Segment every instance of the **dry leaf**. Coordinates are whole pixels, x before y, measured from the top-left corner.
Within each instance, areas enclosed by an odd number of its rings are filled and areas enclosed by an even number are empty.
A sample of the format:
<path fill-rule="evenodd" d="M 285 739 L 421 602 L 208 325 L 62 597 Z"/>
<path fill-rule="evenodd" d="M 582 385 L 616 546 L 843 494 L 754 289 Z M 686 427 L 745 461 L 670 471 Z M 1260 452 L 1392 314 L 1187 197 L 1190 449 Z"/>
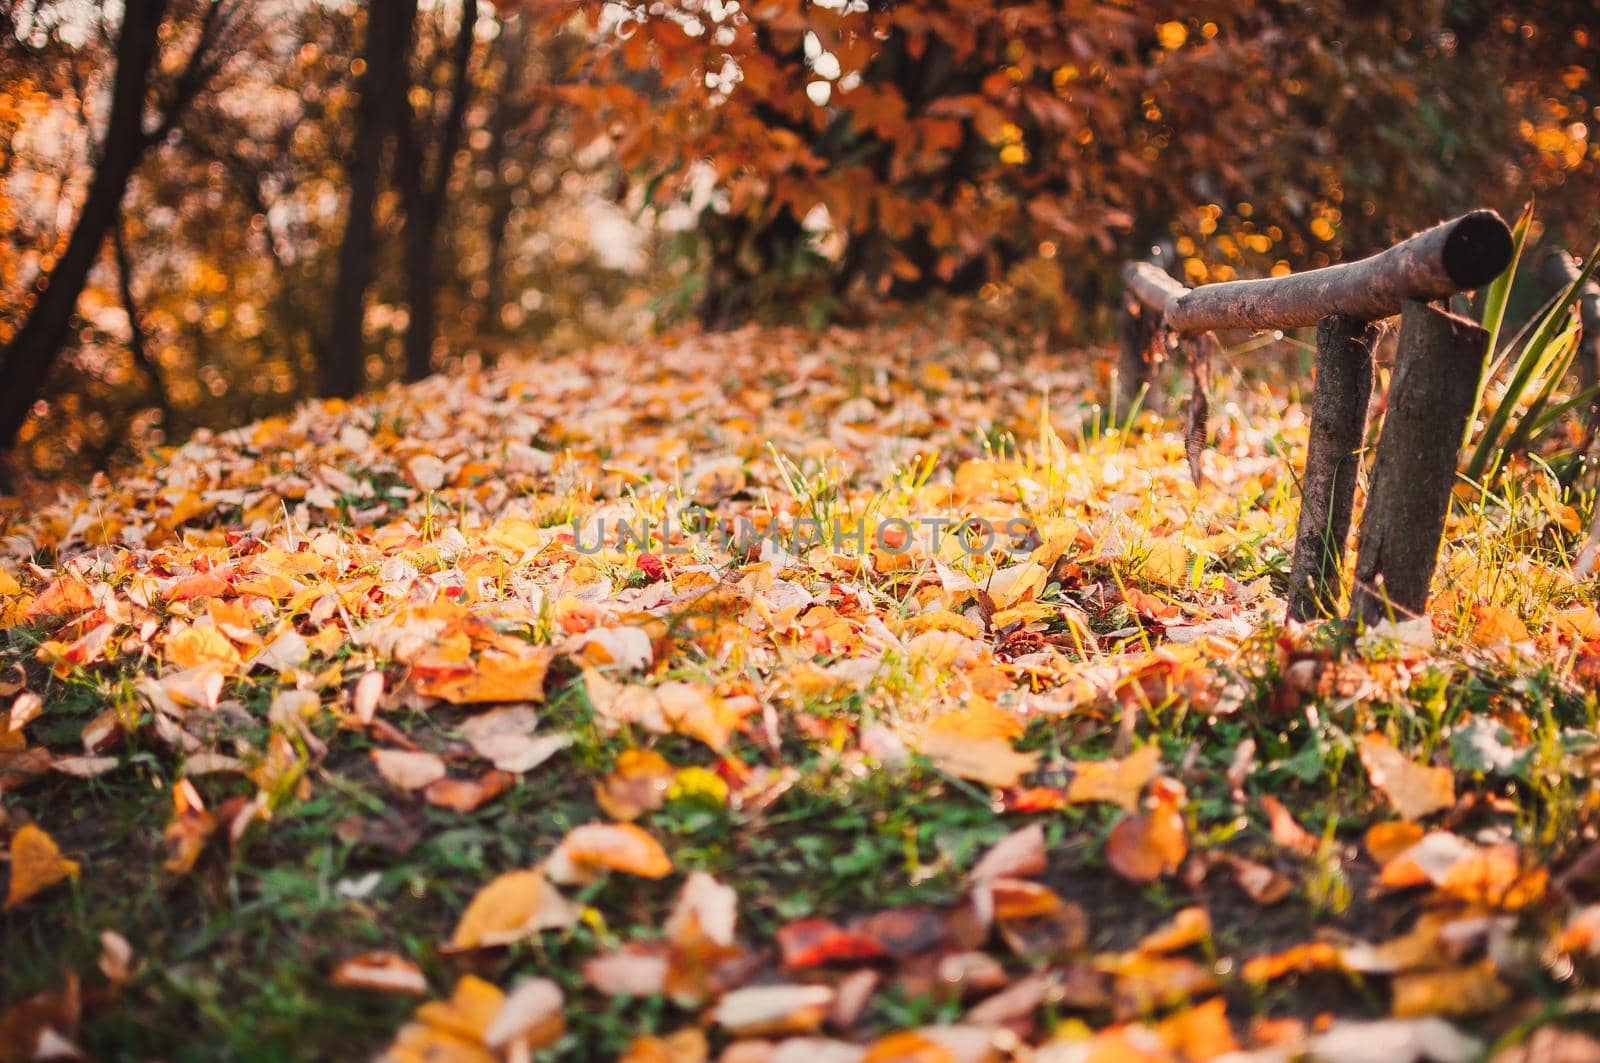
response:
<path fill-rule="evenodd" d="M 626 750 L 618 756 L 614 770 L 595 789 L 596 800 L 604 812 L 615 820 L 630 821 L 658 808 L 665 802 L 675 775 L 672 765 L 660 754 L 649 750 Z"/>
<path fill-rule="evenodd" d="M 1360 757 L 1373 786 L 1385 794 L 1403 819 L 1414 820 L 1455 804 L 1454 776 L 1449 769 L 1416 764 L 1405 757 L 1381 734 L 1373 732 L 1363 736 L 1360 748 Z"/>
<path fill-rule="evenodd" d="M 441 778 L 429 784 L 424 791 L 424 798 L 429 804 L 450 809 L 463 814 L 470 813 L 508 790 L 515 782 L 514 776 L 506 771 L 492 770 L 477 779 L 468 780 L 449 778 Z"/>
<path fill-rule="evenodd" d="M 521 981 L 507 995 L 483 1035 L 484 1044 L 493 1049 L 501 1049 L 517 1041 L 527 1049 L 545 1048 L 561 1038 L 565 1031 L 563 1016 L 564 995 L 556 982 L 543 978 L 529 978 Z"/>
<path fill-rule="evenodd" d="M 392 785 L 407 791 L 422 789 L 446 776 L 446 768 L 441 758 L 433 753 L 390 749 L 373 749 L 370 755 L 380 774 Z"/>
<path fill-rule="evenodd" d="M 820 1027 L 834 999 L 834 989 L 818 985 L 770 985 L 735 990 L 724 995 L 712 1012 L 711 1019 L 734 1036 L 769 1035 L 779 1033 L 809 1033 Z"/>
<path fill-rule="evenodd" d="M 1136 808 L 1145 787 L 1160 769 L 1160 749 L 1152 743 L 1122 759 L 1076 762 L 1074 776 L 1068 788 L 1066 800 L 1070 803 L 1102 801 L 1118 805 L 1130 811 Z"/>
<path fill-rule="evenodd" d="M 574 924 L 579 910 L 567 901 L 546 879 L 540 870 L 518 870 L 502 874 L 480 889 L 470 902 L 459 920 L 450 941 L 452 951 L 506 945 L 526 938 L 546 929 L 563 929 Z"/>
<path fill-rule="evenodd" d="M 1113 829 L 1107 843 L 1106 858 L 1116 872 L 1131 881 L 1146 882 L 1177 871 L 1188 851 L 1186 828 L 1179 807 L 1183 794 L 1182 786 L 1169 779 L 1161 779 L 1154 786 L 1152 800 L 1144 811 L 1124 816 Z"/>
<path fill-rule="evenodd" d="M 415 963 L 392 952 L 369 952 L 342 961 L 334 970 L 330 980 L 335 986 L 420 996 L 426 995 L 428 989 L 426 979 L 421 970 Z"/>
<path fill-rule="evenodd" d="M 420 695 L 439 698 L 452 704 L 531 701 L 542 701 L 544 678 L 554 652 L 549 647 L 537 647 L 526 656 L 512 656 L 501 653 L 487 653 L 467 668 L 413 671 L 413 686 Z"/>
<path fill-rule="evenodd" d="M 76 878 L 81 867 L 77 862 L 64 858 L 54 840 L 45 831 L 33 824 L 26 824 L 17 830 L 10 842 L 10 879 L 5 905 L 6 909 L 16 907 L 47 888 L 69 877 Z"/>
<path fill-rule="evenodd" d="M 1392 980 L 1393 999 L 1392 1012 L 1397 1018 L 1413 1018 L 1431 1015 L 1472 1015 L 1493 1011 L 1511 999 L 1510 990 L 1497 978 L 1492 961 L 1486 959 L 1472 967 L 1400 974 Z"/>
<path fill-rule="evenodd" d="M 968 876 L 970 880 L 976 882 L 1004 877 L 1033 876 L 1043 872 L 1047 867 L 1044 828 L 1036 823 L 1013 832 L 995 844 L 979 861 Z"/>
<path fill-rule="evenodd" d="M 1287 808 L 1276 797 L 1269 796 L 1262 798 L 1262 805 L 1268 816 L 1271 834 L 1274 842 L 1284 849 L 1301 856 L 1313 856 L 1319 847 L 1317 838 L 1304 829 L 1294 818 Z"/>
<path fill-rule="evenodd" d="M 1017 753 L 1006 740 L 995 738 L 973 739 L 942 731 L 933 731 L 924 736 L 919 751 L 942 770 L 954 776 L 997 788 L 1013 788 L 1020 784 L 1022 777 L 1036 768 L 1039 753 Z"/>
<path fill-rule="evenodd" d="M 609 870 L 650 878 L 663 878 L 673 870 L 670 858 L 652 836 L 633 824 L 586 824 L 570 831 L 547 860 L 545 867 L 551 880 L 560 883 L 584 883 L 593 879 L 599 871 Z"/>

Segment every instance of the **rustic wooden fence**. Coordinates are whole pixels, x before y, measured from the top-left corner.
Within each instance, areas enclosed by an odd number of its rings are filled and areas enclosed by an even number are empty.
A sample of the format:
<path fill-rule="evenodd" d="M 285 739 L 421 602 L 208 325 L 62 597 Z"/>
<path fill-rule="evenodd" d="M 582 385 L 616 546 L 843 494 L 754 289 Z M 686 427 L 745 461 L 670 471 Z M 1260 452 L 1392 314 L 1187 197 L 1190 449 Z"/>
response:
<path fill-rule="evenodd" d="M 1123 269 L 1126 293 L 1120 368 L 1126 400 L 1147 390 L 1163 354 L 1185 343 L 1210 343 L 1213 330 L 1318 327 L 1310 435 L 1290 581 L 1289 617 L 1302 620 L 1334 615 L 1342 592 L 1341 575 L 1374 375 L 1372 357 L 1380 319 L 1401 315 L 1395 364 L 1359 534 L 1349 616 L 1364 623 L 1424 616 L 1455 477 L 1459 450 L 1476 398 L 1476 388 L 1490 353 L 1486 330 L 1433 302 L 1489 284 L 1509 265 L 1513 252 L 1512 232 L 1496 212 L 1481 209 L 1440 224 L 1364 260 L 1276 278 L 1223 282 L 1189 289 L 1151 263 L 1131 262 Z M 1203 373 L 1197 371 L 1190 437 L 1196 432 L 1194 409 L 1204 410 Z M 1206 356 L 1190 353 L 1194 365 L 1203 366 Z"/>

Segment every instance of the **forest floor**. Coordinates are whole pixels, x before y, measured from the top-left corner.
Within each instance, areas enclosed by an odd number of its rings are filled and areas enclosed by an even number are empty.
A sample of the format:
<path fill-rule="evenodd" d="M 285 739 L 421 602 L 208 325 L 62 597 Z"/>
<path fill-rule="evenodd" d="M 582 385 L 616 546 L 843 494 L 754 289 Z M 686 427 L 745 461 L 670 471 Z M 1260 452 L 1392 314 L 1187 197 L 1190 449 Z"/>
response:
<path fill-rule="evenodd" d="M 1346 640 L 1332 625 L 1286 626 L 1281 617 L 1307 419 L 1288 381 L 1221 381 L 1197 487 L 1174 419 L 1106 415 L 1103 363 L 997 354 L 981 338 L 898 331 L 812 335 L 768 331 L 699 338 L 447 377 L 189 441 L 113 478 L 0 516 L 0 880 L 0 1058 L 151 1059 L 524 1059 L 917 1063 L 1254 1060 L 1591 1059 L 1600 891 L 1600 627 L 1595 585 L 1570 574 L 1582 522 L 1536 465 L 1460 501 L 1438 569 L 1432 619 Z"/>

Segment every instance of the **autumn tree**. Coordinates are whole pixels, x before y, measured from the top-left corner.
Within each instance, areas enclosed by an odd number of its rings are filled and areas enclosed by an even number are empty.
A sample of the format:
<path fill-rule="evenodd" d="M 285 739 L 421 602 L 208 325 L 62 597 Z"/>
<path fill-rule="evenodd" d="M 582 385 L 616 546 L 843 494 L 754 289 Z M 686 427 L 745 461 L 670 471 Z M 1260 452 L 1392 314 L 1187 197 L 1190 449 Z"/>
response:
<path fill-rule="evenodd" d="M 705 246 L 703 321 L 713 325 L 739 321 L 766 303 L 791 313 L 795 300 L 974 290 L 1032 256 L 1071 262 L 1065 281 L 1084 305 L 1102 304 L 1114 263 L 1170 237 L 1195 280 L 1335 259 L 1489 195 L 1501 203 L 1509 163 L 1520 195 L 1550 171 L 1550 142 L 1584 138 L 1557 118 L 1587 113 L 1569 58 L 1589 40 L 1577 5 L 1372 5 L 1354 0 L 1331 9 L 1248 3 L 1195 5 L 1176 18 L 1168 5 L 1097 0 L 822 4 L 775 0 L 750 7 L 686 2 L 591 6 L 596 61 L 589 80 L 566 90 L 594 118 L 587 131 L 614 143 L 618 164 L 648 203 L 695 203 Z M 1572 160 L 1592 188 L 1597 175 L 1587 145 Z"/>
<path fill-rule="evenodd" d="M 172 136 L 192 102 L 205 89 L 231 54 L 229 41 L 237 31 L 241 4 L 232 0 L 211 0 L 197 12 L 164 0 L 127 0 L 116 34 L 109 119 L 98 145 L 88 190 L 65 249 L 36 283 L 38 294 L 20 327 L 0 352 L 0 375 L 8 382 L 0 401 L 0 448 L 11 449 L 65 341 L 82 291 L 118 218 L 130 180 L 145 154 Z M 163 38 L 187 42 L 187 58 L 174 62 L 163 57 Z M 171 77 L 157 77 L 168 66 L 176 68 Z"/>

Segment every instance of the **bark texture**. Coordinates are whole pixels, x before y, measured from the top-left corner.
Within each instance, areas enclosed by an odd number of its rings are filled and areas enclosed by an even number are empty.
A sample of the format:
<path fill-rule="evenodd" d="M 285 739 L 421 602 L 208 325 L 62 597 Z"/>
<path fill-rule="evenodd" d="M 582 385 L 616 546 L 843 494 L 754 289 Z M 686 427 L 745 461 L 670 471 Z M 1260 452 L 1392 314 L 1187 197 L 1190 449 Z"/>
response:
<path fill-rule="evenodd" d="M 451 93 L 447 108 L 437 129 L 426 112 L 418 112 L 402 125 L 400 182 L 406 213 L 404 232 L 409 318 L 404 347 L 407 382 L 419 381 L 432 372 L 432 351 L 437 329 L 438 246 L 440 229 L 447 209 L 448 185 L 461 144 L 471 85 L 470 68 L 477 14 L 477 0 L 463 0 L 460 21 L 451 52 Z M 423 146 L 424 139 L 436 139 L 439 146 L 429 174 Z"/>
<path fill-rule="evenodd" d="M 1509 228 L 1496 212 L 1481 209 L 1428 229 L 1370 258 L 1283 277 L 1226 282 L 1202 286 L 1171 298 L 1164 309 L 1167 325 L 1179 333 L 1196 333 L 1220 329 L 1267 329 L 1309 326 L 1330 315 L 1337 314 L 1372 322 L 1399 313 L 1404 302 L 1436 300 L 1489 283 L 1508 266 L 1513 247 Z"/>
<path fill-rule="evenodd" d="M 1487 332 L 1472 322 L 1429 305 L 1407 301 L 1403 310 L 1395 370 L 1360 531 L 1350 616 L 1369 625 L 1390 618 L 1401 620 L 1424 615 L 1455 479 L 1459 444 L 1474 403 L 1476 387 L 1487 357 Z"/>
<path fill-rule="evenodd" d="M 1339 314 L 1323 318 L 1318 327 L 1316 365 L 1308 454 L 1302 482 L 1302 499 L 1291 573 L 1288 616 L 1298 621 L 1334 616 L 1342 593 L 1341 571 L 1350 525 L 1373 378 L 1373 349 L 1379 333 L 1376 325 Z"/>
<path fill-rule="evenodd" d="M 1153 338 L 1153 322 L 1159 321 L 1159 313 L 1151 311 L 1131 296 L 1126 300 L 1119 324 L 1120 356 L 1118 366 L 1120 410 L 1129 410 L 1143 391 L 1145 395 L 1145 405 L 1149 408 L 1154 393 L 1155 367 L 1147 357 Z"/>
<path fill-rule="evenodd" d="M 350 398 L 360 390 L 364 377 L 363 327 L 367 292 L 373 276 L 377 246 L 373 215 L 377 199 L 385 148 L 407 106 L 408 62 L 418 0 L 372 0 L 368 7 L 363 59 L 366 65 L 359 82 L 355 134 L 349 171 L 350 195 L 345 229 L 339 250 L 329 339 L 321 367 L 321 395 Z"/>
<path fill-rule="evenodd" d="M 1123 279 L 1126 291 L 1152 312 L 1158 320 L 1170 302 L 1191 290 L 1159 267 L 1149 262 L 1129 262 L 1124 266 Z"/>

